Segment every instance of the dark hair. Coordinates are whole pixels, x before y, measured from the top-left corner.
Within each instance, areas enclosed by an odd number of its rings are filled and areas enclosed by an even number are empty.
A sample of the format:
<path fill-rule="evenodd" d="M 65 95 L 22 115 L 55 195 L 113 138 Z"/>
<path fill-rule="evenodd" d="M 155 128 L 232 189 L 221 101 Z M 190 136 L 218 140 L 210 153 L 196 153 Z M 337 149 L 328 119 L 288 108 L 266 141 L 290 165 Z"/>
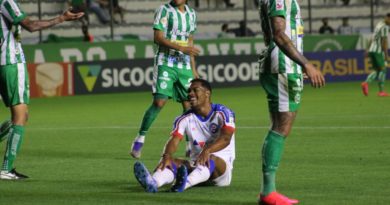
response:
<path fill-rule="evenodd" d="M 222 31 L 226 29 L 228 29 L 228 24 L 224 23 L 221 27 L 221 29 Z"/>
<path fill-rule="evenodd" d="M 199 82 L 203 88 L 204 88 L 210 91 L 210 93 L 212 93 L 212 89 L 210 83 L 207 81 L 203 79 L 197 78 L 192 80 L 191 79 L 191 83 Z"/>

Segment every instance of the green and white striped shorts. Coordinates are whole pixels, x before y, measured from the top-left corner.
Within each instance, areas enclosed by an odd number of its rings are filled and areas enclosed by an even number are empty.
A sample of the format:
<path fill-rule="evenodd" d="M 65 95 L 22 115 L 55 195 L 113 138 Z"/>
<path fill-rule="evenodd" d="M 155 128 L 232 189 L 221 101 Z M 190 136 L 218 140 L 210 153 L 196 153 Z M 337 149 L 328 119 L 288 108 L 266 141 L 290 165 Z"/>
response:
<path fill-rule="evenodd" d="M 260 73 L 260 82 L 265 91 L 267 95 L 269 110 L 271 112 L 293 112 L 297 111 L 300 105 L 301 100 L 301 96 L 303 89 L 303 75 L 296 73 L 289 74 L 285 73 Z"/>
<path fill-rule="evenodd" d="M 0 66 L 0 93 L 3 100 L 4 104 L 8 107 L 20 104 L 29 104 L 29 82 L 27 68 L 26 64 L 22 63 L 6 65 Z"/>

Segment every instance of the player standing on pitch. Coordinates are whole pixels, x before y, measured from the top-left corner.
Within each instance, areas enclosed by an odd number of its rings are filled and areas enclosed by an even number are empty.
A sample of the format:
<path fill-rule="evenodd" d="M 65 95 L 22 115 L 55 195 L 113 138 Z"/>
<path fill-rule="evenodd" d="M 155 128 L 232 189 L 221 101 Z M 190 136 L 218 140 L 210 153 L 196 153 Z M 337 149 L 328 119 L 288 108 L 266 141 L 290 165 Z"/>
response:
<path fill-rule="evenodd" d="M 138 134 L 132 144 L 130 152 L 131 156 L 135 158 L 140 158 L 141 154 L 141 150 L 144 144 L 145 137 L 147 132 L 161 110 L 164 106 L 168 99 L 172 98 L 178 102 L 182 103 L 184 112 L 190 108 L 187 96 L 187 89 L 189 88 L 191 80 L 198 77 L 196 70 L 194 56 L 199 55 L 199 50 L 194 47 L 193 40 L 193 35 L 196 30 L 196 16 L 195 11 L 186 5 L 186 0 L 173 0 L 166 4 L 160 6 L 155 13 L 155 18 L 153 27 L 154 31 L 154 41 L 158 46 L 158 50 L 155 57 L 155 64 L 153 76 L 153 100 L 152 104 L 145 112 Z"/>
<path fill-rule="evenodd" d="M 8 120 L 1 124 L 0 129 L 0 142 L 8 138 L 3 164 L 0 173 L 0 179 L 14 180 L 27 178 L 28 177 L 15 171 L 14 166 L 14 161 L 22 143 L 24 135 L 25 126 L 28 116 L 29 92 L 29 82 L 27 68 L 25 59 L 21 44 L 20 36 L 22 27 L 30 32 L 38 31 L 66 21 L 71 21 L 76 20 L 82 17 L 85 13 L 74 13 L 67 11 L 55 18 L 48 20 L 31 20 L 20 8 L 16 0 L 2 0 L 0 4 L 1 13 L 0 17 L 1 25 L 1 44 L 0 67 L 0 93 L 6 107 L 10 107 L 11 116 L 11 120 Z"/>
<path fill-rule="evenodd" d="M 313 87 L 318 88 L 324 86 L 325 82 L 323 75 L 302 55 L 303 49 L 303 35 L 304 29 L 299 6 L 297 0 L 259 0 L 261 25 L 264 35 L 264 40 L 267 48 L 260 57 L 260 82 L 267 95 L 271 123 L 271 127 L 265 139 L 262 150 L 262 159 L 263 181 L 262 188 L 260 193 L 259 204 L 266 205 L 274 205 L 279 204 L 288 205 L 298 203 L 297 200 L 290 199 L 276 192 L 276 172 L 283 152 L 284 142 L 291 130 L 298 109 L 300 105 L 303 86 L 303 73 L 305 73 L 310 80 Z"/>
<path fill-rule="evenodd" d="M 373 80 L 378 79 L 379 91 L 377 95 L 381 97 L 385 97 L 390 95 L 384 91 L 384 86 L 387 72 L 386 63 L 389 59 L 388 48 L 388 38 L 390 27 L 389 29 L 390 23 L 390 13 L 388 13 L 384 19 L 384 20 L 379 22 L 376 26 L 368 52 L 368 55 L 371 61 L 372 65 L 373 72 L 367 76 L 367 78 L 361 85 L 364 96 L 368 96 L 369 91 L 368 84 L 372 82 Z"/>

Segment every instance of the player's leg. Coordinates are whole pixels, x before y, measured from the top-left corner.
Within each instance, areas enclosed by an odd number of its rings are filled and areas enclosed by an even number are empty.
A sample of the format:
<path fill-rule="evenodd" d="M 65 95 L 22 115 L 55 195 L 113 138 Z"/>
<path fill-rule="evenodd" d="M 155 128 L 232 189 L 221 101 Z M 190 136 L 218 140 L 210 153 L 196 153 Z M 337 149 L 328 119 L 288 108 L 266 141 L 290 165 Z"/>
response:
<path fill-rule="evenodd" d="M 187 189 L 196 185 L 207 181 L 215 179 L 221 176 L 226 172 L 227 168 L 226 162 L 222 159 L 216 156 L 211 155 L 207 166 L 201 165 L 196 165 L 190 173 L 188 173 L 187 168 L 183 166 L 180 167 L 177 172 L 176 183 L 172 186 L 171 190 L 175 192 L 182 192 Z"/>
<path fill-rule="evenodd" d="M 361 83 L 361 85 L 362 91 L 365 96 L 368 96 L 369 90 L 369 83 L 370 83 L 376 79 L 377 79 L 378 73 L 376 69 L 374 68 L 377 68 L 376 63 L 376 59 L 375 54 L 370 52 L 369 54 L 368 52 L 368 56 L 372 64 L 372 68 L 373 72 L 370 73 L 367 77 L 365 81 Z"/>
<path fill-rule="evenodd" d="M 159 187 L 163 186 L 167 184 L 172 184 L 176 177 L 178 168 L 182 166 L 182 165 L 187 166 L 189 166 L 189 162 L 185 160 L 179 159 L 174 159 L 170 166 L 164 170 L 158 169 L 157 168 L 153 174 L 153 177 L 155 180 L 158 186 Z"/>
<path fill-rule="evenodd" d="M 190 157 L 191 151 L 191 147 L 188 136 L 186 134 L 185 136 L 186 144 L 185 153 L 185 157 Z M 190 109 L 190 105 L 189 101 L 185 100 L 187 101 L 183 101 L 182 104 L 183 109 L 183 113 L 189 110 Z"/>
<path fill-rule="evenodd" d="M 389 94 L 385 92 L 385 86 L 384 86 L 385 84 L 387 72 L 387 69 L 383 68 L 378 74 L 378 83 L 379 89 L 378 96 L 382 97 L 387 96 L 389 96 Z"/>
<path fill-rule="evenodd" d="M 159 66 L 154 70 L 153 87 L 153 102 L 149 108 L 148 108 L 144 114 L 138 134 L 133 141 L 130 152 L 131 156 L 135 158 L 141 158 L 141 151 L 145 141 L 145 137 L 147 132 L 151 126 L 161 110 L 164 106 L 168 99 L 173 96 L 173 83 L 176 78 L 174 72 L 173 74 L 173 69 L 165 66 Z"/>
<path fill-rule="evenodd" d="M 190 83 L 193 78 L 193 74 L 192 70 L 184 69 L 180 69 L 182 70 L 178 70 L 178 80 L 175 84 L 174 89 L 174 96 L 173 98 L 177 100 L 177 101 L 182 103 L 183 113 L 189 110 L 190 108 L 190 104 L 188 100 L 188 89 L 190 85 Z M 186 142 L 186 147 L 185 156 L 188 157 L 190 156 L 190 143 L 188 137 L 189 136 L 185 136 Z"/>
<path fill-rule="evenodd" d="M 267 204 L 267 200 L 275 200 L 274 199 L 274 193 L 276 193 L 276 174 L 283 152 L 285 139 L 289 134 L 296 116 L 296 112 L 299 108 L 302 89 L 303 89 L 302 76 L 298 74 L 262 74 L 260 80 L 261 83 L 267 94 L 271 121 L 271 129 L 267 134 L 263 144 L 262 153 L 262 159 L 263 181 L 261 191 L 261 201 Z"/>
<path fill-rule="evenodd" d="M 159 187 L 161 187 L 167 184 L 171 184 L 174 181 L 176 173 L 177 167 L 187 162 L 183 161 L 185 160 L 175 159 L 174 160 L 170 166 L 163 170 L 158 169 L 157 168 L 153 174 L 150 173 L 150 172 L 142 162 L 137 161 L 134 165 L 134 173 L 135 177 L 140 184 L 145 190 L 147 192 L 157 192 Z"/>
<path fill-rule="evenodd" d="M 0 174 L 0 179 L 23 179 L 28 177 L 16 172 L 14 168 L 14 162 L 19 151 L 24 137 L 24 127 L 27 121 L 28 116 L 27 114 L 28 110 L 29 96 L 29 85 L 27 69 L 25 64 L 15 64 L 2 67 L 0 72 L 1 86 L 1 93 L 4 102 L 7 107 L 10 107 L 12 123 L 11 127 L 9 129 L 8 137 L 4 159 Z"/>
<path fill-rule="evenodd" d="M 1 142 L 6 139 L 8 138 L 9 131 L 12 125 L 12 121 L 11 120 L 8 120 L 4 121 L 4 122 L 0 124 L 0 142 Z"/>
<path fill-rule="evenodd" d="M 378 85 L 379 89 L 378 96 L 382 97 L 389 96 L 389 94 L 385 92 L 384 87 L 385 82 L 387 73 L 385 56 L 382 54 L 375 53 L 374 56 L 373 67 L 374 65 L 378 74 L 377 76 L 378 80 Z"/>

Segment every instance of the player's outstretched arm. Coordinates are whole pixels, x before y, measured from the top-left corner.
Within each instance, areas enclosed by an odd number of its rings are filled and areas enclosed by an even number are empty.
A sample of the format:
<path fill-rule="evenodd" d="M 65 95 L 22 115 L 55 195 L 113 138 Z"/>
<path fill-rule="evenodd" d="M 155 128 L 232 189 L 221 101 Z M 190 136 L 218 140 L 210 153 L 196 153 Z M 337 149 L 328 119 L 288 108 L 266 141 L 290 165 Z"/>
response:
<path fill-rule="evenodd" d="M 271 24 L 272 30 L 275 42 L 280 49 L 291 59 L 295 62 L 302 66 L 303 70 L 307 75 L 311 82 L 312 86 L 317 88 L 321 87 L 325 85 L 325 80 L 321 72 L 316 69 L 296 48 L 293 43 L 288 37 L 285 33 L 286 23 L 284 18 L 280 16 L 272 17 Z"/>
<path fill-rule="evenodd" d="M 205 145 L 205 146 L 202 151 L 199 155 L 196 161 L 196 164 L 206 166 L 206 165 L 209 166 L 208 163 L 210 158 L 210 154 L 221 150 L 227 147 L 230 143 L 232 137 L 234 133 L 234 130 L 232 129 L 226 129 L 222 128 L 220 135 L 214 142 L 215 143 Z"/>
<path fill-rule="evenodd" d="M 70 10 L 66 10 L 64 13 L 52 19 L 46 20 L 32 20 L 28 17 L 21 21 L 21 23 L 20 23 L 22 27 L 30 32 L 33 32 L 45 29 L 61 23 L 65 21 L 72 21 L 80 19 L 84 14 L 83 12 L 76 13 L 72 13 Z"/>
<path fill-rule="evenodd" d="M 156 168 L 162 170 L 168 167 L 172 168 L 171 165 L 171 164 L 173 160 L 173 154 L 175 153 L 180 142 L 180 138 L 175 136 L 171 136 L 169 140 L 167 142 L 164 148 L 163 153 L 161 157 L 160 161 Z"/>
<path fill-rule="evenodd" d="M 191 56 L 195 56 L 199 55 L 199 50 L 191 45 L 191 46 L 186 47 L 182 46 L 179 45 L 170 41 L 164 37 L 164 32 L 160 30 L 155 29 L 154 32 L 154 42 L 159 45 L 172 49 L 183 52 L 184 53 Z"/>

